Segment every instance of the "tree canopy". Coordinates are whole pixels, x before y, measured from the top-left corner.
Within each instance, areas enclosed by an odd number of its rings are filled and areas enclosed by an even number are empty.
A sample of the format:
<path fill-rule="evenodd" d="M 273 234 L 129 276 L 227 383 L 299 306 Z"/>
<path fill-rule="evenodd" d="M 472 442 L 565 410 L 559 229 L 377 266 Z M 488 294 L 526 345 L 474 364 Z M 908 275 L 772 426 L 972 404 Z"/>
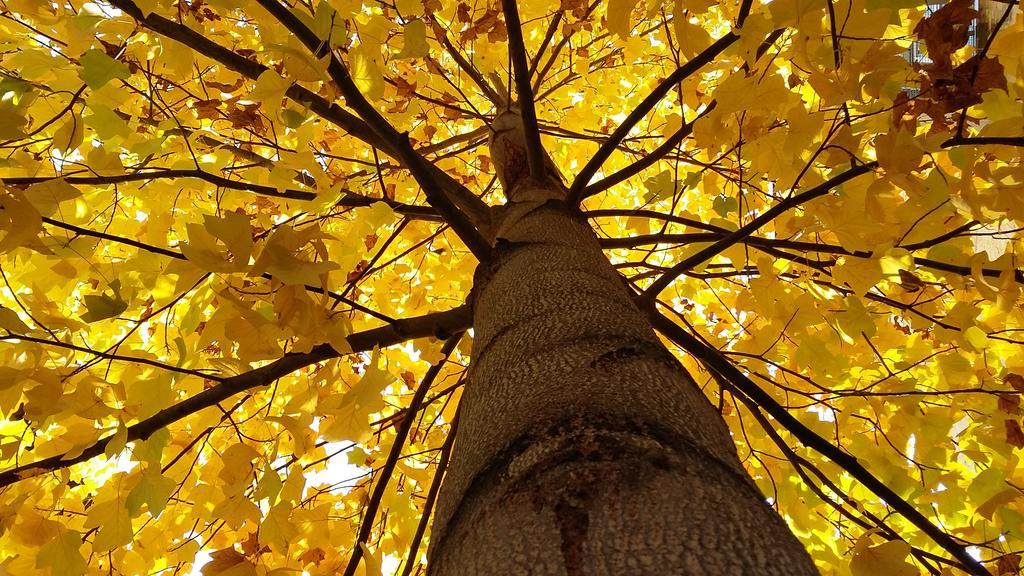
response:
<path fill-rule="evenodd" d="M 430 511 L 447 458 L 472 345 L 469 297 L 477 261 L 487 258 L 494 207 L 505 202 L 487 151 L 489 121 L 524 93 L 546 149 L 598 234 L 610 260 L 654 311 L 654 323 L 728 423 L 745 467 L 827 575 L 984 573 L 1018 573 L 1024 541 L 1022 269 L 1016 252 L 1024 249 L 1024 32 L 1016 2 L 992 0 L 987 21 L 965 0 L 932 10 L 919 0 L 742 0 L 580 0 L 505 2 L 430 0 L 0 0 L 0 574 L 199 574 L 217 576 L 417 573 L 425 565 Z"/>

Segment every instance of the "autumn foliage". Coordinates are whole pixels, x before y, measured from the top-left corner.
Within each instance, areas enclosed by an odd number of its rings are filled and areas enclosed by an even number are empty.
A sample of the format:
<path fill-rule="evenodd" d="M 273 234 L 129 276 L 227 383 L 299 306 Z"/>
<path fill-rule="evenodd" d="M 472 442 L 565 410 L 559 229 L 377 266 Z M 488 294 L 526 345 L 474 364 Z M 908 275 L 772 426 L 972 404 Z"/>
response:
<path fill-rule="evenodd" d="M 442 0 L 114 0 L 89 2 L 0 1 L 0 574 L 160 574 L 217 576 L 421 573 L 425 570 L 430 511 L 447 458 L 472 350 L 470 295 L 503 195 L 487 152 L 488 124 L 515 93 L 506 22 L 501 2 Z M 599 235 L 609 258 L 637 294 L 654 300 L 655 326 L 727 421 L 745 467 L 826 575 L 1017 574 L 1024 545 L 1024 406 L 1024 271 L 1016 251 L 1024 248 L 1024 27 L 1014 2 L 996 1 L 996 18 L 982 26 L 973 1 L 953 0 L 934 12 L 918 0 L 729 1 L 695 0 L 517 1 L 543 145 Z M 907 59 L 913 41 L 928 58 Z"/>

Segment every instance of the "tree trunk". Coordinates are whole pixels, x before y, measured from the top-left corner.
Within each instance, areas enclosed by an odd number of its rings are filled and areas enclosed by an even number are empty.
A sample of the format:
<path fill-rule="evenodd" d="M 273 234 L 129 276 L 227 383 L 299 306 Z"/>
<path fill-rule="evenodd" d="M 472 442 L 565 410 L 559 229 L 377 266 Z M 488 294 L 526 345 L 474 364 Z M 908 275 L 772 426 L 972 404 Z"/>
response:
<path fill-rule="evenodd" d="M 491 263 L 478 269 L 474 300 L 474 340 L 470 376 L 462 401 L 456 442 L 434 520 L 429 569 L 434 576 L 557 575 L 580 576 L 705 574 L 714 575 L 817 575 L 810 558 L 741 467 L 727 427 L 690 376 L 662 344 L 597 244 L 597 239 L 581 215 L 558 200 L 510 204 Z M 559 196 L 548 189 L 538 196 Z"/>

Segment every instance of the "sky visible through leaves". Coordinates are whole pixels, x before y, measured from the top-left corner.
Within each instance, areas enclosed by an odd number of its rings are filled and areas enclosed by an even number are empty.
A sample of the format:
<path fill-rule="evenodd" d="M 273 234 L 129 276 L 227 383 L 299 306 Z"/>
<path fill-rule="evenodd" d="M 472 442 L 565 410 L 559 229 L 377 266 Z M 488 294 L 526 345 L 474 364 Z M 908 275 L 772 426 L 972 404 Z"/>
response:
<path fill-rule="evenodd" d="M 513 74 L 501 2 L 425 0 L 138 0 L 80 1 L 0 0 L 0 575 L 146 574 L 219 576 L 423 573 L 432 502 L 473 350 L 467 302 L 490 207 L 505 202 L 487 151 L 488 123 L 507 102 Z M 1024 542 L 1022 265 L 1024 202 L 1024 24 L 1014 3 L 954 0 L 935 12 L 918 0 L 780 0 L 739 3 L 704 0 L 517 1 L 542 142 L 593 225 L 611 262 L 637 291 L 656 297 L 658 313 L 748 380 L 746 385 L 711 375 L 710 363 L 666 330 L 666 341 L 726 420 L 747 470 L 827 576 L 965 574 L 952 549 L 961 547 L 993 574 L 1018 574 Z M 880 491 L 827 446 L 851 457 L 891 494 Z M 944 540 L 910 518 L 915 510 Z"/>

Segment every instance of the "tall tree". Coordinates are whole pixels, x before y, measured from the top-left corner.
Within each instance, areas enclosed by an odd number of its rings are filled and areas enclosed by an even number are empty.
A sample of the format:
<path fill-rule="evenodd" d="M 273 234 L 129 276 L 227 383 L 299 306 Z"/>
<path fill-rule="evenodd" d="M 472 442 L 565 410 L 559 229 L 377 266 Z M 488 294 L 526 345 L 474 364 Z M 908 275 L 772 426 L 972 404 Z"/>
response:
<path fill-rule="evenodd" d="M 1020 570 L 1024 509 L 1021 414 L 1021 242 L 1023 30 L 1013 1 L 982 6 L 955 0 L 934 11 L 919 2 L 646 0 L 446 3 L 442 0 L 113 0 L 85 3 L 0 0 L 0 140 L 0 235 L 0 570 L 13 574 L 460 574 L 1012 574 Z"/>

